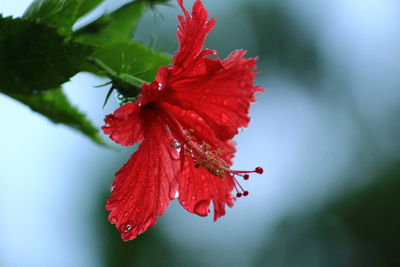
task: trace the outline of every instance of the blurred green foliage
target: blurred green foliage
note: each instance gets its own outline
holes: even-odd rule
[[[287,7],[282,1],[276,1],[254,2],[249,1],[243,8],[246,13],[251,24],[251,28],[255,33],[258,50],[257,53],[260,57],[260,64],[267,64],[269,69],[274,65],[281,71],[292,76],[301,81],[309,83],[314,83],[321,77],[322,65],[321,56],[313,35],[288,12]]]
[[[314,214],[302,215],[294,217],[289,217],[276,228],[272,237],[267,240],[264,246],[260,249],[258,258],[253,266],[273,266],[277,267],[290,266],[320,266],[383,267],[400,266],[399,252],[400,248],[400,214],[398,210],[400,202],[400,161],[389,165],[380,171],[371,182],[360,188],[345,192],[323,210]]]

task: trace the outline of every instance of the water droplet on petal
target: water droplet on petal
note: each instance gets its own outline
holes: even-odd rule
[[[162,85],[163,87],[162,83],[158,83],[158,85],[157,90],[160,91],[162,90]]]
[[[179,141],[175,139],[172,139],[171,141],[171,145],[177,149],[179,151],[180,151],[181,145]]]
[[[112,184],[110,187],[110,192],[113,192],[115,188]]]
[[[177,195],[179,196],[178,192],[176,187],[172,185],[170,185],[169,190],[169,197],[171,200],[177,197]]]
[[[220,114],[222,122],[225,123],[229,122],[229,118],[225,113],[221,113],[221,116]]]
[[[199,202],[198,202],[195,207],[194,209],[194,213],[198,214],[200,216],[207,216],[210,211],[209,208],[209,200],[203,200]]]
[[[109,219],[109,220],[111,224],[115,224],[117,222],[117,218],[118,217],[114,216],[110,218]]]
[[[113,202],[109,199],[107,199],[106,203],[106,207],[111,207],[109,208],[113,207]]]
[[[132,227],[131,226],[130,224],[126,224],[125,228],[125,232],[126,232],[130,231]]]

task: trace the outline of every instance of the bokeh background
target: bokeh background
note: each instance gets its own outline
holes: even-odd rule
[[[114,226],[108,223],[104,206],[114,174],[136,148],[115,147],[111,149],[97,146],[79,134],[63,126],[55,125],[12,99],[0,94],[0,208],[2,212],[0,223],[0,266],[288,266],[400,266],[400,152],[400,67],[400,16],[400,2],[396,0],[339,0],[331,1],[309,0],[203,0],[205,6],[218,21],[204,46],[217,50],[222,58],[238,47],[248,50],[248,56],[259,56],[257,84],[265,88],[265,93],[258,96],[259,101],[251,107],[252,124],[237,137],[238,151],[235,161],[234,169],[250,169],[261,165],[266,172],[242,183],[250,193],[249,197],[241,199],[215,224],[210,216],[203,218],[187,213],[175,200],[154,227],[131,242],[123,242]],[[170,1],[170,6],[158,6],[143,17],[134,38],[171,54],[176,50],[176,17],[180,12],[175,1]],[[93,88],[107,81],[81,72],[65,85],[68,97],[100,127],[104,116],[117,108],[117,100],[112,100],[103,110],[102,106],[108,87]],[[19,17],[31,0],[8,1],[0,0],[0,13]],[[76,24],[80,27],[106,11],[115,9],[128,1],[109,0]],[[186,0],[186,7],[190,7],[193,1]]]

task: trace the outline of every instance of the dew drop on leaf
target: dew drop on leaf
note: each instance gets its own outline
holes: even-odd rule
[[[123,102],[125,99],[125,97],[121,94],[118,93],[117,95],[117,99],[119,102]]]

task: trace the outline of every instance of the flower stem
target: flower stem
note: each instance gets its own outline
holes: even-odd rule
[[[112,81],[112,87],[116,89],[123,95],[128,98],[129,97],[137,97],[140,93],[140,89],[142,85],[145,81],[141,79],[126,73],[120,73],[114,70],[99,59],[91,57],[87,59],[87,60],[101,71],[105,73]]]

